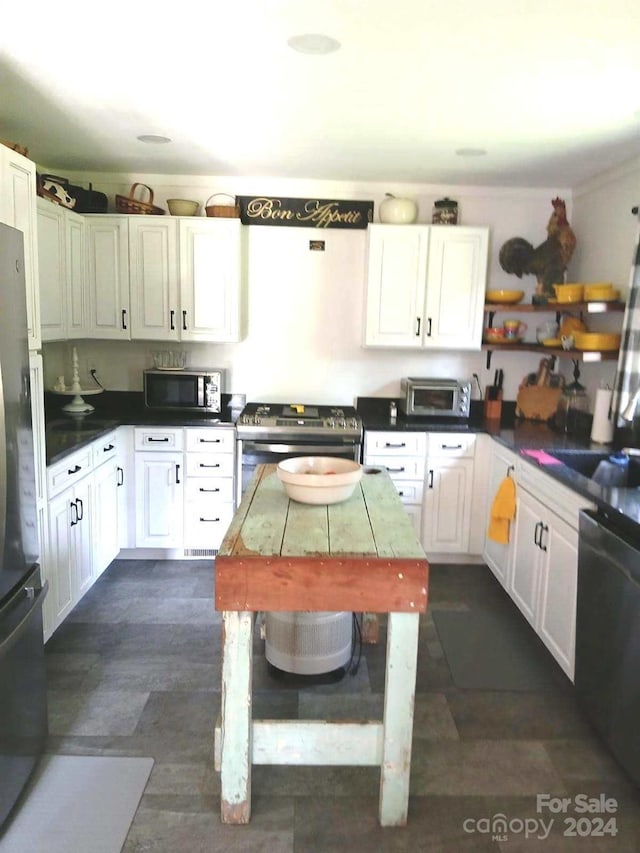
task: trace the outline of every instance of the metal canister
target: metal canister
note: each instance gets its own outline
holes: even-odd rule
[[[445,197],[445,198],[435,201],[432,216],[432,224],[438,224],[454,225],[458,224],[458,202]]]

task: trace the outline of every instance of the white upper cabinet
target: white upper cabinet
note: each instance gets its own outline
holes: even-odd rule
[[[422,346],[422,327],[426,281],[427,258],[430,230],[428,226],[395,226],[371,224],[368,229],[368,260],[367,269],[365,346],[412,347],[417,348]]]
[[[129,272],[128,218],[123,216],[89,215],[86,220],[87,234],[87,276],[89,303],[88,338],[130,340]]]
[[[423,332],[425,346],[447,349],[480,349],[482,340],[483,316],[488,256],[488,229],[459,226],[433,226],[430,230],[427,276],[425,318]]]
[[[242,226],[239,219],[210,219],[184,218],[179,221],[181,302],[180,335],[182,341],[209,341],[232,342],[239,341],[243,335],[242,322],[242,233]]]
[[[131,323],[131,339],[180,340],[180,333],[177,234],[177,223],[175,219],[156,216],[130,216],[128,220]]]
[[[85,226],[83,217],[43,199],[37,199],[39,278],[41,330],[43,341],[62,340],[69,338],[86,337],[88,315],[85,279]]]
[[[0,221],[23,232],[24,242],[24,258],[26,293],[28,344],[29,350],[36,350],[41,348],[38,262],[36,199],[36,166],[34,162],[1,144],[0,145]]]
[[[369,226],[364,346],[452,349],[481,349],[484,299],[488,256],[488,229],[458,226],[394,225],[373,224]]]

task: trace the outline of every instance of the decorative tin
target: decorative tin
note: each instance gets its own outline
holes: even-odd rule
[[[446,198],[435,201],[433,210],[432,223],[437,224],[454,225],[458,224],[458,205],[457,201]]]

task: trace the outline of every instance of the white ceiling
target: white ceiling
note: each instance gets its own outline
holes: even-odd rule
[[[153,0],[112,0],[99,6],[73,0],[52,3],[12,3],[3,8],[0,41],[0,137],[27,145],[33,160],[57,170],[187,175],[237,175],[412,183],[570,187],[640,154],[640,7],[637,0],[303,0],[185,0],[165,5]],[[310,32],[330,35],[342,44],[341,50],[326,56],[301,55],[286,46],[290,36]],[[146,133],[169,135],[170,145],[144,145],[135,138]],[[484,148],[487,156],[460,157],[454,151],[461,148]]]

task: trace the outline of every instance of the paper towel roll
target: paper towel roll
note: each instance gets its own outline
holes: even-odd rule
[[[609,443],[613,440],[614,432],[614,420],[613,413],[609,419],[609,412],[612,396],[612,390],[600,389],[596,391],[596,396],[591,435],[591,440],[598,443]]]

